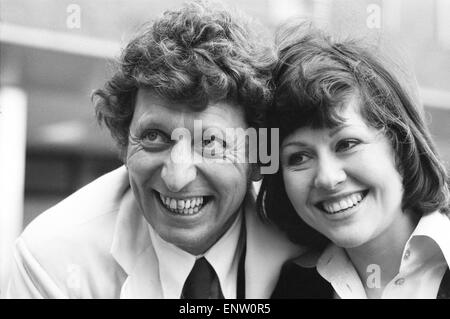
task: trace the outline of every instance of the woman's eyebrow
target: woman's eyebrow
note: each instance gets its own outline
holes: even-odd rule
[[[345,128],[349,127],[351,125],[346,124],[342,124],[340,125],[335,128],[331,129],[328,135],[330,136],[328,137],[332,137],[338,133]]]
[[[301,141],[294,141],[284,144],[281,145],[282,148],[290,147],[294,146],[301,147],[309,147],[309,144],[305,143]]]
[[[308,147],[311,145],[307,143],[302,141],[292,141],[281,145],[282,148],[291,146],[304,147]],[[352,125],[346,124],[342,124],[338,126],[330,130],[330,131],[328,134],[329,137],[332,137],[338,133],[342,130],[351,126]]]

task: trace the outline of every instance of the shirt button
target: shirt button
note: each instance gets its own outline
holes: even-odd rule
[[[410,255],[411,254],[409,248],[407,251],[406,249],[404,256],[404,260],[405,260],[409,259]]]
[[[398,285],[399,286],[404,284],[405,280],[404,278],[400,278],[395,281],[395,285]]]

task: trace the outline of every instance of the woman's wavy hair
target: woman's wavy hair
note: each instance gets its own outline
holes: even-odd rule
[[[133,116],[137,92],[141,88],[151,89],[158,96],[171,101],[187,103],[195,109],[202,109],[212,102],[225,101],[242,106],[249,126],[257,128],[263,125],[272,93],[270,86],[271,73],[276,60],[273,41],[268,41],[259,24],[240,12],[226,8],[219,3],[204,1],[187,2],[181,9],[174,11],[166,11],[159,19],[144,25],[124,49],[120,58],[117,62],[117,71],[102,89],[95,90],[92,95],[98,122],[106,125],[119,148],[123,161],[128,143],[129,127]]]
[[[332,128],[343,121],[338,112],[342,104],[351,96],[358,96],[362,115],[368,124],[383,131],[390,141],[395,154],[396,165],[403,179],[404,193],[402,208],[421,215],[437,210],[448,214],[449,200],[449,179],[444,165],[440,160],[423,117],[423,107],[408,92],[406,82],[401,80],[399,69],[382,58],[379,51],[356,40],[337,41],[323,31],[316,29],[310,24],[303,24],[286,27],[278,36],[278,63],[274,70],[273,81],[275,86],[274,99],[268,115],[269,127],[279,128],[280,143],[289,135],[299,128],[305,127],[322,128]],[[319,250],[323,248],[329,243],[328,239],[301,220],[292,205],[286,193],[281,169],[275,175],[264,175],[258,198],[258,209],[260,214],[273,222],[286,232],[292,241]]]

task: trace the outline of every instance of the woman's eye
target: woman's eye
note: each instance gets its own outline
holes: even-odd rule
[[[293,153],[295,154],[291,154],[288,158],[287,164],[290,166],[296,166],[304,164],[310,159],[310,155],[309,157],[308,154],[304,153]]]
[[[359,140],[351,139],[345,139],[347,140],[342,140],[337,143],[336,147],[336,151],[339,152],[344,152],[353,148],[359,144],[360,144],[360,142]]]

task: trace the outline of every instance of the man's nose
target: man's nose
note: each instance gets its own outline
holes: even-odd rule
[[[197,170],[195,165],[192,151],[190,141],[179,140],[172,148],[169,157],[165,162],[161,172],[161,178],[165,183],[167,188],[172,192],[179,192],[197,177]]]
[[[331,156],[328,156],[319,160],[316,175],[314,179],[314,185],[316,188],[328,190],[333,190],[335,189],[346,180],[347,176],[343,166],[341,162],[337,159]]]

